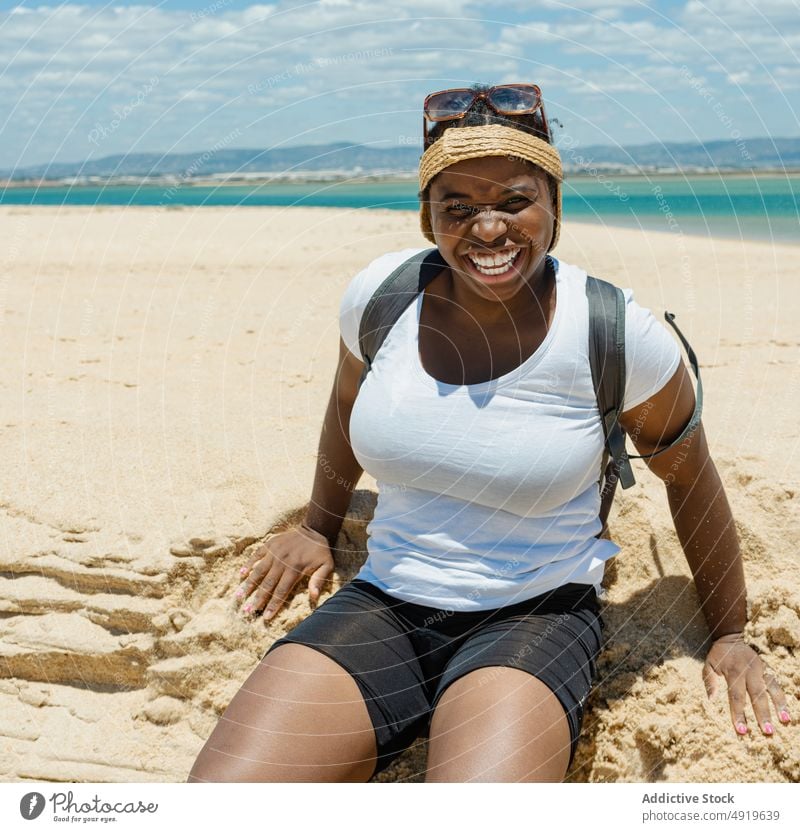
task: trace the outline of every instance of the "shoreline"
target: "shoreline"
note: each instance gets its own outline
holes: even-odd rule
[[[329,177],[274,178],[266,175],[262,176],[223,179],[194,177],[189,179],[177,174],[155,179],[144,177],[97,178],[96,181],[71,182],[70,178],[50,180],[0,180],[0,189],[10,190],[32,188],[39,188],[154,187],[171,186],[178,182],[185,187],[218,187],[222,188],[269,185],[273,186],[330,184],[335,185],[364,185],[403,184],[418,179],[415,171],[407,174],[365,174],[349,176]],[[682,170],[668,171],[658,170],[638,173],[611,168],[598,167],[596,171],[606,177],[611,176],[629,181],[660,179],[673,180],[726,178],[731,179],[766,178],[775,179],[800,178],[800,168],[752,170]],[[597,180],[597,174],[567,171],[564,180]]]
[[[337,212],[348,216],[358,212],[385,217],[410,216],[417,217],[417,211],[408,209],[369,208],[302,205],[200,205],[172,204],[153,205],[143,204],[64,204],[56,205],[21,203],[0,203],[0,213],[9,216],[37,213],[93,213],[102,214],[112,212],[188,212],[193,211],[206,213],[221,212],[274,212],[281,214],[285,211]],[[772,247],[780,246],[795,249],[800,247],[800,229],[796,240],[791,237],[743,236],[714,229],[713,233],[703,233],[690,227],[674,229],[614,221],[615,215],[595,221],[582,217],[572,219],[565,214],[564,225],[584,227],[588,229],[615,229],[643,234],[670,235],[678,239],[684,237],[694,240],[718,241],[762,244]],[[650,215],[646,219],[653,219],[656,215]]]

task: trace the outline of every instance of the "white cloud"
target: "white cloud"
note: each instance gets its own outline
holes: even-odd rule
[[[572,11],[594,11],[600,9],[608,9],[610,5],[609,0],[538,0],[537,7],[561,11],[565,13]],[[615,0],[612,6],[620,8],[634,8],[647,9],[651,4],[651,0]],[[512,0],[508,2],[504,2],[502,6],[513,6],[519,8],[531,9],[531,4],[525,0]]]
[[[597,8],[593,13],[597,16],[605,20],[617,20],[621,18],[624,13],[620,7]]]
[[[646,54],[657,57],[659,53],[674,60],[697,51],[696,47],[683,31],[658,25],[651,20],[629,21],[612,21],[582,18],[574,21],[536,23],[504,27],[502,38],[521,49],[532,43],[545,43],[558,47],[568,54],[594,55],[613,62],[624,60],[626,56]]]
[[[0,167],[14,164],[23,152],[26,163],[40,161],[44,153],[77,160],[87,155],[84,137],[93,123],[109,119],[114,107],[127,103],[150,77],[160,82],[100,150],[195,148],[214,141],[236,124],[243,129],[242,145],[255,146],[313,132],[312,141],[360,136],[375,140],[387,130],[419,130],[417,109],[425,91],[479,80],[505,83],[532,76],[560,106],[582,108],[600,93],[620,97],[656,93],[650,112],[658,113],[657,92],[687,82],[675,74],[684,62],[696,74],[716,78],[722,91],[769,82],[793,90],[800,49],[799,3],[783,0],[743,3],[689,0],[672,23],[640,0],[578,0],[571,2],[512,0],[496,5],[472,0],[383,0],[344,0],[313,5],[295,0],[238,7],[231,3],[209,1],[201,14],[155,6],[91,6],[29,7],[0,14],[0,32],[5,60],[0,68],[0,87],[14,99],[0,117],[4,140]],[[490,23],[510,12],[528,21],[518,25]],[[55,123],[71,125],[69,130],[56,131]]]
[[[682,19],[722,20],[735,25],[755,21],[771,26],[786,22],[797,26],[800,16],[800,3],[796,0],[702,0],[688,0],[683,10]]]
[[[793,66],[780,66],[775,69],[773,76],[776,83],[782,91],[800,89],[800,65]]]
[[[243,23],[256,23],[264,20],[275,12],[277,6],[271,5],[253,5],[241,11]]]

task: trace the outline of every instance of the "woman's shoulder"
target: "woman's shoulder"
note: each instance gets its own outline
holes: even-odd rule
[[[342,309],[349,308],[360,305],[365,305],[374,292],[385,278],[389,276],[395,268],[415,254],[429,247],[412,247],[404,249],[387,252],[372,260],[351,278],[346,287],[342,299]]]
[[[553,258],[558,270],[559,278],[580,289],[585,292],[587,280],[590,276],[604,280],[619,289],[623,294],[626,305],[626,310],[635,307],[634,312],[639,312],[642,308],[638,304],[632,287],[620,285],[610,277],[598,275],[592,275],[589,270],[582,266],[564,261],[557,258]]]
[[[625,300],[625,357],[626,379],[625,402],[628,409],[645,401],[661,388],[672,376],[681,360],[680,348],[664,322],[658,318],[648,306],[638,301],[633,287],[619,285],[612,279],[596,275],[620,289]],[[586,283],[589,272],[582,267],[559,261],[559,279],[580,290],[581,296],[585,298]],[[584,319],[587,328],[589,324],[588,298],[583,301],[587,312]]]
[[[340,331],[347,346],[357,357],[361,357],[357,347],[360,322],[364,310],[371,297],[380,285],[400,264],[414,255],[430,247],[409,248],[387,252],[372,260],[349,280],[341,298],[339,311]]]

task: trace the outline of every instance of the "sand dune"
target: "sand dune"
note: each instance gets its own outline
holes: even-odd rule
[[[181,781],[229,700],[272,640],[309,614],[306,595],[299,591],[271,624],[241,619],[231,598],[249,546],[298,517],[310,493],[317,441],[336,357],[338,300],[349,278],[372,258],[386,251],[424,244],[414,214],[317,209],[1,208],[5,237],[0,257],[0,591],[0,780]],[[796,549],[800,534],[797,413],[800,409],[798,290],[794,270],[800,248],[566,224],[556,255],[635,291],[638,301],[659,314],[669,308],[699,355],[706,393],[704,424],[736,520],[749,588],[749,635],[785,687],[793,716],[800,717],[800,576]],[[606,645],[570,779],[576,781],[799,781],[798,728],[778,726],[772,739],[753,732],[742,740],[731,731],[726,696],[707,701],[700,676],[707,634],[660,483],[636,461],[637,486],[618,495],[611,519],[612,536],[624,549],[607,570]],[[374,482],[363,477],[340,537],[335,589],[352,577],[364,556],[365,527],[375,504]],[[425,764],[425,742],[420,741],[378,779],[420,779]]]

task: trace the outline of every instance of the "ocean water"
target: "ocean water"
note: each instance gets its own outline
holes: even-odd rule
[[[773,175],[631,176],[604,174],[597,177],[569,177],[563,186],[563,210],[565,219],[696,235],[800,242],[800,174]],[[137,185],[32,187],[0,189],[0,204],[38,205],[241,206],[316,206],[364,209],[418,210],[416,181],[395,182],[228,185],[224,186],[174,185]]]

